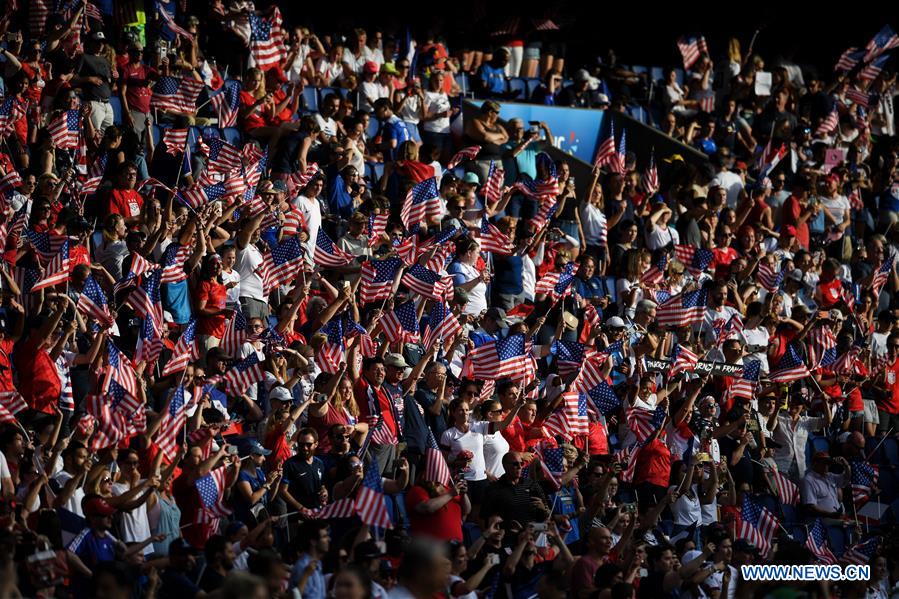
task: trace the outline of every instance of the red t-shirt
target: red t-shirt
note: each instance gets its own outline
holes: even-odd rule
[[[172,492],[181,511],[181,533],[184,539],[192,546],[196,548],[202,548],[208,540],[216,531],[218,524],[217,520],[210,524],[198,523],[200,510],[204,509],[198,490],[193,482],[189,481],[183,474],[174,480],[172,486]],[[184,527],[187,523],[192,525]]]
[[[150,113],[150,101],[152,94],[149,84],[151,78],[155,74],[155,70],[141,63],[133,63],[125,65],[122,69],[122,78],[127,85],[126,98],[129,108],[139,112],[146,113]]]
[[[527,448],[527,430],[526,426],[517,415],[510,424],[506,428],[501,431],[501,435],[505,438],[509,445],[509,450],[513,452],[524,452]]]
[[[205,307],[209,309],[224,309],[226,305],[227,294],[227,290],[224,285],[215,280],[206,280],[201,282],[197,289],[197,302],[206,301]],[[223,337],[225,330],[225,313],[212,316],[198,316],[196,333],[200,335],[208,335],[220,339]]]
[[[70,254],[69,273],[71,274],[76,266],[83,264],[90,265],[89,251],[83,245],[74,245],[70,247]]]
[[[132,189],[131,190],[113,189],[108,210],[109,214],[118,214],[126,218],[135,217],[140,215],[143,203],[143,198],[138,192]]]
[[[660,439],[655,439],[640,450],[637,459],[634,478],[635,483],[646,482],[657,486],[668,487],[670,481],[671,461],[670,452],[665,444]]]
[[[462,541],[462,511],[460,498],[456,496],[445,505],[435,512],[428,514],[420,514],[415,511],[415,507],[431,499],[427,491],[422,487],[415,485],[407,492],[405,500],[406,509],[410,519],[411,531],[412,536],[425,536],[446,541]]]
[[[266,458],[266,463],[269,468],[273,468],[281,464],[292,456],[291,448],[287,441],[284,426],[277,426],[267,433],[264,439],[263,446],[273,452]]]
[[[899,414],[899,360],[896,360],[885,369],[886,386],[890,391],[890,396],[877,402],[877,408],[889,414]]]
[[[573,443],[576,448],[582,451],[589,450],[589,455],[605,455],[609,453],[607,433],[604,426],[597,422],[590,421],[589,424],[589,435],[580,435],[574,438]]]
[[[267,123],[263,115],[263,110],[261,107],[242,119],[243,121],[243,129],[245,133],[257,128],[266,126]],[[240,102],[243,107],[247,107],[252,106],[256,103],[257,99],[247,92],[240,92]]]
[[[791,195],[786,200],[782,207],[782,223],[783,227],[792,226],[796,229],[796,238],[798,242],[804,249],[808,249],[810,241],[808,222],[798,223],[803,209],[797,198]]]
[[[0,391],[14,391],[15,389],[12,374],[12,362],[11,355],[13,351],[14,341],[8,338],[0,339]]]
[[[840,302],[841,294],[841,283],[837,278],[827,283],[819,282],[818,287],[821,298],[821,308],[828,309]]]
[[[318,435],[319,441],[317,452],[320,455],[326,454],[332,450],[332,443],[329,434],[330,428],[337,424],[346,425],[351,425],[350,417],[344,409],[338,409],[331,405],[326,413],[323,417],[319,417],[309,414],[307,418],[307,425],[315,429]]]
[[[37,339],[29,337],[17,350],[14,357],[19,376],[18,390],[28,405],[37,411],[53,414],[52,405],[58,403],[62,390],[59,375],[55,364],[47,350],[41,347]]]
[[[358,407],[361,421],[366,421],[372,416],[369,404],[369,390],[375,394],[380,410],[384,425],[386,429],[395,440],[397,436],[397,429],[392,410],[393,406],[392,401],[382,387],[374,390],[364,377],[360,377],[354,387],[354,397]]]

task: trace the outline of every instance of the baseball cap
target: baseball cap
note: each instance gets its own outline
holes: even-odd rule
[[[260,444],[258,440],[254,439],[251,439],[246,443],[243,454],[248,455],[260,455],[267,456],[271,454],[271,451],[265,448]]]
[[[377,63],[373,61],[367,61],[363,66],[363,73],[377,73],[379,70]]]
[[[102,31],[95,31],[90,37],[91,40],[96,41],[104,41],[107,39]]]
[[[185,540],[182,538],[176,538],[169,546],[169,556],[176,556],[195,555],[200,552],[192,546]]]
[[[384,556],[384,553],[378,546],[376,542],[372,540],[360,542],[354,549],[354,557],[356,560],[363,559],[372,559]]]
[[[209,349],[206,355],[207,362],[211,360],[227,361],[232,359],[232,357],[226,353],[224,349],[220,347],[214,347]]]
[[[287,388],[283,387],[274,387],[269,393],[269,400],[272,401],[273,400],[285,402],[292,402],[293,398],[290,392]]]
[[[277,192],[287,193],[289,191],[286,183],[282,180],[275,180],[272,184],[272,189]]]
[[[409,366],[402,355],[397,353],[390,353],[385,356],[384,361],[384,365],[398,368],[406,368]]]
[[[605,105],[609,105],[610,103],[609,97],[606,94],[600,93],[596,95],[596,103],[598,106]]]
[[[795,227],[791,225],[786,225],[783,229],[782,234],[787,235],[792,237],[796,237],[797,233],[797,231]]]
[[[506,313],[502,308],[496,307],[491,307],[485,312],[485,316],[494,320],[503,325],[508,326],[509,322],[506,317]]]
[[[87,496],[83,501],[82,510],[86,516],[112,516],[117,510],[113,507],[102,497],[98,495]]]
[[[793,280],[798,282],[802,282],[804,274],[801,269],[796,268],[790,271],[787,275],[787,279]]]
[[[472,172],[466,172],[462,180],[465,183],[479,185],[480,181],[479,177],[476,173]]]
[[[613,316],[606,321],[606,325],[611,328],[626,328],[626,324],[623,319],[617,316]]]

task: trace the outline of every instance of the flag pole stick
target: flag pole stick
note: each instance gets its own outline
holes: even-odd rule
[[[865,461],[870,461],[872,457],[883,443],[887,437],[891,434],[895,427],[891,427],[887,432],[881,439],[880,441],[870,453],[866,456]]]

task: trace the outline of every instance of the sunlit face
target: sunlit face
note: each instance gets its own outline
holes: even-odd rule
[[[457,426],[467,426],[470,422],[471,410],[467,402],[463,402],[453,411],[453,416]]]

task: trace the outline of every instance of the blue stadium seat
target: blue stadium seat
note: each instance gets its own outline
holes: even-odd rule
[[[626,107],[626,113],[634,119],[644,123],[648,123],[648,116],[644,108],[640,106],[635,105],[631,105]]]
[[[123,120],[123,116],[122,114],[123,110],[120,98],[118,96],[112,95],[109,102],[113,112],[113,120],[114,124],[118,126],[122,124]]]
[[[683,69],[675,69],[676,76],[676,80],[679,85],[683,85],[684,83],[685,77],[685,73]]]
[[[302,108],[307,111],[314,112],[318,112],[318,91],[315,87],[307,86],[303,88],[302,97]]]
[[[664,78],[664,69],[661,67],[654,67],[656,66],[650,68],[650,75],[653,80],[657,81]]]
[[[827,531],[832,552],[837,556],[841,556],[845,550],[846,540],[846,534],[844,528],[841,526],[828,526]]]
[[[233,145],[240,147],[242,146],[241,135],[240,130],[234,127],[229,127],[221,130],[222,136],[227,142]]]
[[[318,103],[320,104],[324,99],[328,95],[332,93],[337,95],[342,98],[346,98],[347,94],[345,89],[334,87],[323,87],[318,89]]]
[[[527,84],[525,80],[521,78],[510,78],[507,82],[507,86],[510,92],[513,92],[517,91],[521,93],[514,99],[520,101],[526,100],[529,96],[528,95]]]
[[[538,78],[528,78],[524,81],[526,81],[528,93],[528,97],[529,99],[534,92],[539,86],[543,82]]]
[[[457,73],[454,77],[456,82],[464,92],[471,92],[471,86],[469,78],[467,73]]]
[[[369,119],[369,123],[366,130],[366,134],[370,140],[375,137],[378,131],[380,126],[380,122],[373,117]]]
[[[383,177],[384,171],[384,164],[380,162],[366,162],[365,167],[365,176],[368,177],[372,184],[375,185]]]
[[[635,73],[639,74],[646,73],[649,71],[648,67],[641,65],[632,65],[631,70]]]

